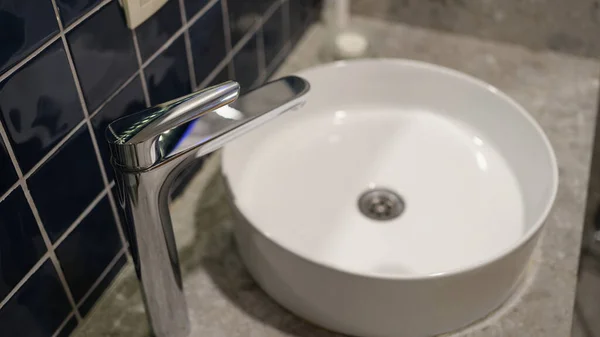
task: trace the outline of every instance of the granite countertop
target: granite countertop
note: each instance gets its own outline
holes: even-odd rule
[[[372,38],[372,56],[417,59],[450,67],[475,76],[499,88],[522,104],[542,126],[555,149],[559,161],[560,185],[556,201],[524,281],[514,295],[498,310],[480,322],[447,336],[569,336],[570,330],[578,261],[595,121],[600,63],[596,60],[580,58],[546,51],[532,51],[523,47],[358,17],[353,22]],[[236,252],[231,234],[232,220],[218,176],[219,158],[218,153],[205,163],[205,169],[192,180],[182,195],[170,205],[183,267],[184,283],[192,326],[192,336],[255,336],[265,337],[286,336],[319,337],[339,335],[314,326],[292,315],[271,300],[253,281],[245,270]],[[94,337],[98,336],[133,337],[149,335],[140,293],[131,265],[128,265],[97,305],[88,319],[75,331],[75,336]],[[327,33],[321,25],[314,25],[282,66],[279,75],[287,74],[325,62],[320,51]]]

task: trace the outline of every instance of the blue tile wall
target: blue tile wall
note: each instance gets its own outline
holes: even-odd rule
[[[224,22],[223,12],[221,6],[213,6],[204,13],[203,20],[199,20],[190,27],[190,32],[191,48],[194,55],[205,55],[202,57],[194,58],[193,63],[194,61],[195,78],[200,82],[208,77],[210,74],[225,57],[228,51],[228,46],[225,39]]]
[[[122,11],[117,1],[112,1],[71,32],[66,35],[85,99],[89,110],[94,110],[104,101],[124,82],[137,71],[137,64],[133,40],[124,20]]]
[[[166,5],[161,8],[155,15],[136,28],[136,33],[142,60],[145,61],[151,56],[173,36],[176,31],[182,27],[182,23],[180,15],[180,9],[178,1],[169,1]]]
[[[25,196],[22,190],[19,188],[8,196],[0,205],[0,217],[2,220],[2,226],[0,226],[0,264],[1,268],[0,273],[0,297],[4,298],[35,264],[46,251],[42,237],[31,210],[20,206],[26,203]]]
[[[19,61],[42,44],[54,34],[58,33],[58,27],[50,1],[28,0],[4,0],[0,2],[0,47],[0,74],[10,66]]]
[[[149,93],[151,106],[171,100],[191,92],[190,79],[190,74],[187,61],[184,36],[180,36],[162,53],[155,58],[145,69],[146,81]]]
[[[0,172],[2,172],[2,179],[0,179],[0,194],[4,194],[10,186],[11,186],[17,181],[17,177],[16,173],[12,164],[4,142],[0,138]]]
[[[146,106],[141,78],[136,75],[123,89],[101,108],[91,121],[94,129],[95,136],[97,140],[102,140],[106,129],[110,122],[123,116],[143,110]],[[100,146],[99,151],[101,155],[104,167],[109,180],[113,180],[114,173],[110,164],[110,153],[107,146]]]
[[[232,79],[240,82],[244,91],[263,83],[286,57],[307,27],[318,15],[320,1],[313,0],[171,0],[149,19],[134,30],[128,29],[122,9],[117,0],[0,0],[0,335],[32,337],[69,336],[93,309],[94,305],[129,260],[126,238],[123,233],[109,151],[104,139],[105,127],[115,119],[204,87]]]
[[[39,337],[51,336],[59,327],[64,319],[70,315],[72,309],[64,289],[60,281],[56,270],[50,260],[46,259],[39,268],[27,281],[4,305],[0,313],[0,330],[4,336],[16,336]]]
[[[103,182],[94,151],[91,138],[86,126],[81,126],[76,133],[68,139],[66,143],[27,180],[27,184],[46,232],[52,242],[56,241],[69,227],[84,210],[104,188]]]
[[[59,9],[61,22],[66,26],[71,23],[92,8],[102,0],[57,0],[56,3]]]
[[[236,80],[240,84],[242,93],[251,89],[259,79],[260,73],[259,67],[265,68],[264,66],[259,58],[258,52],[259,36],[258,34],[252,36],[249,40],[242,44],[242,47],[233,59],[234,70],[236,75]]]
[[[9,136],[10,143],[20,165],[21,170],[27,172],[80,122],[83,120],[84,116],[63,46],[60,41],[56,41],[16,72],[7,78],[0,82],[0,118]]]

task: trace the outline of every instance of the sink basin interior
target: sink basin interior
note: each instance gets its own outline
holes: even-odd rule
[[[344,62],[337,67],[317,68],[303,73],[312,84],[306,105],[235,141],[226,148],[223,163],[225,174],[234,191],[236,205],[248,220],[269,239],[304,258],[332,268],[356,274],[383,277],[423,277],[465,270],[499,257],[530,237],[539,228],[549,209],[556,187],[555,160],[547,140],[537,125],[518,105],[492,87],[452,70],[404,60],[404,67],[374,67],[366,62],[352,64],[354,72],[343,72]],[[359,212],[358,199],[362,193],[375,188],[385,188],[397,193],[404,202],[404,210],[397,218],[383,221],[370,219]],[[340,86],[344,81],[352,85]]]
[[[239,182],[239,200],[247,200],[242,209],[245,215],[260,224],[264,233],[286,247],[322,263],[356,273],[392,275],[425,275],[463,268],[498,254],[521,238],[525,230],[522,196],[516,178],[502,156],[478,134],[468,126],[427,111],[373,106],[333,111],[323,111],[274,134],[255,148]],[[404,199],[405,209],[399,217],[385,221],[372,220],[361,214],[357,206],[358,198],[366,189],[384,187],[397,193]],[[284,225],[280,219],[288,219]]]

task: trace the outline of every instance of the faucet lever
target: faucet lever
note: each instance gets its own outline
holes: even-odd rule
[[[120,154],[112,157],[120,160],[112,163],[127,170],[142,170],[147,169],[158,163],[167,156],[175,155],[171,148],[165,150],[165,143],[169,143],[168,139],[170,133],[181,135],[187,129],[188,124],[201,116],[234,102],[239,97],[240,85],[232,80],[219,85],[208,88],[150,108],[119,119],[111,123],[107,130],[107,139],[113,150]],[[186,149],[178,149],[179,153]]]

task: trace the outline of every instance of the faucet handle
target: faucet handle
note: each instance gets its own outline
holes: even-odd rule
[[[158,161],[163,154],[164,145],[160,146],[171,132],[176,133],[184,132],[188,123],[207,113],[215,110],[234,102],[239,97],[240,85],[232,80],[218,85],[202,90],[130,115],[116,120],[109,124],[106,134],[113,156],[113,164],[127,170],[141,170],[149,168]],[[118,162],[114,161],[115,157],[119,158]]]

